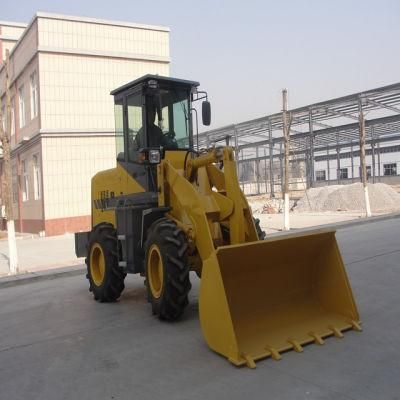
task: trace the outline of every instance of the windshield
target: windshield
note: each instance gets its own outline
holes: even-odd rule
[[[162,146],[167,149],[187,148],[191,145],[189,141],[190,135],[189,106],[189,94],[188,90],[176,89],[159,89],[157,92],[147,97],[146,100],[147,115],[151,117],[148,120],[148,134],[149,142],[153,141],[151,137],[155,133],[154,125],[161,129],[162,133]]]

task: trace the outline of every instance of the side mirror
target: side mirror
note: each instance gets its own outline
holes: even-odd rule
[[[211,124],[211,105],[209,101],[203,101],[202,104],[202,119],[203,125],[208,126]]]

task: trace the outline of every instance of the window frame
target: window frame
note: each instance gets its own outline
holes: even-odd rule
[[[33,163],[33,173],[34,193],[34,200],[38,200],[41,199],[41,175],[40,160],[38,152],[37,154],[32,155]]]
[[[384,175],[385,176],[397,176],[397,163],[385,163],[384,165],[383,163]],[[394,171],[394,173],[385,173],[388,171]]]
[[[30,76],[30,112],[31,120],[37,117],[38,115],[38,94],[37,77],[37,73],[35,69]]]
[[[340,180],[349,179],[348,176],[348,168],[346,167],[344,168],[340,168],[339,171],[339,178]],[[345,174],[347,176],[344,176],[344,172]]]
[[[25,98],[25,89],[24,85],[21,85],[18,90],[18,95],[19,107],[18,112],[19,110],[19,128],[21,129],[25,127],[26,125],[26,117]]]
[[[25,160],[21,160],[22,184],[22,201],[25,202],[29,200],[29,168],[28,164],[27,159],[23,159]]]
[[[326,170],[317,170],[316,169],[315,174],[316,181],[326,181]],[[321,176],[320,178],[319,174],[323,173],[323,177],[321,180]]]

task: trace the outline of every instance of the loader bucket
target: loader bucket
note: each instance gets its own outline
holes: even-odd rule
[[[277,360],[281,358],[281,352],[293,349],[301,353],[304,344],[312,343],[323,344],[324,338],[331,335],[342,337],[342,331],[349,329],[361,330],[359,323],[359,316],[335,237],[335,232],[321,229],[273,237],[267,240],[249,243],[219,247],[203,264],[202,278],[199,298],[200,320],[204,336],[210,348],[226,357],[235,365],[246,365],[254,368],[256,360],[270,356]]]

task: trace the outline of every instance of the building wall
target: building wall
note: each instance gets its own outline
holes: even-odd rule
[[[13,25],[8,25],[11,23],[1,22],[0,20],[0,64],[6,57],[6,50],[11,51],[15,44],[18,40],[24,31],[27,25],[17,23]]]
[[[24,31],[26,27],[26,26],[27,25],[18,23],[19,26],[10,25],[13,23],[1,22],[0,23],[1,31],[1,35],[7,37],[13,38],[16,40],[18,40]]]
[[[37,21],[34,21],[27,29],[24,33],[20,41],[14,46],[11,59],[10,57],[11,81],[18,77],[37,51],[38,44],[37,39]]]
[[[380,155],[380,167],[378,163],[378,157],[375,153],[375,175],[378,176],[378,166],[380,169],[380,175],[384,177],[384,165],[393,163],[397,165],[397,174],[400,174],[400,156],[398,152],[390,153],[386,153],[382,151]],[[351,158],[344,158],[340,159],[340,168],[342,169],[347,168],[348,178],[360,178],[360,161],[359,157],[354,157],[354,175],[352,175],[351,164]],[[337,162],[336,160],[329,160],[329,176],[330,180],[338,180]],[[315,162],[315,171],[325,171],[326,180],[328,180],[328,173],[327,160],[323,161],[319,161]],[[371,176],[372,174],[372,164],[373,164],[371,155],[366,155],[366,165],[371,167]],[[384,146],[382,146],[380,150],[384,150]]]
[[[15,121],[17,141],[20,141],[27,138],[31,138],[39,133],[40,125],[40,110],[35,117],[31,108],[32,101],[31,92],[31,84],[30,79],[33,74],[36,74],[36,82],[38,93],[38,97],[37,106],[40,107],[40,96],[39,73],[38,57],[36,55],[26,66],[15,82],[12,91],[14,99]],[[24,92],[25,125],[21,127],[20,124],[21,119],[19,103],[19,91],[23,86]]]
[[[45,53],[40,55],[40,78],[41,118],[41,129],[46,130],[101,130],[113,131],[114,127],[113,104],[113,97],[109,95],[111,90],[138,77],[147,73],[156,73],[162,75],[169,75],[169,65],[165,63],[149,61],[132,60],[104,57],[94,57],[79,55]]]
[[[169,32],[164,29],[160,30],[154,28],[146,29],[130,26],[124,26],[108,25],[100,22],[72,20],[64,20],[53,16],[49,18],[43,17],[39,19],[39,42],[42,50],[58,48],[65,52],[74,52],[96,54],[101,55],[106,53],[125,58],[130,58],[135,55],[139,60],[145,56],[161,60],[169,57]]]
[[[38,221],[42,221],[44,215],[43,212],[43,190],[40,190],[39,196],[36,196],[34,182],[34,156],[36,156],[38,160],[38,165],[41,174],[41,148],[40,141],[38,140],[32,145],[31,145],[23,152],[19,155],[20,171],[19,182],[20,180],[21,204],[20,208],[22,220],[29,220],[29,224],[33,224],[37,225]],[[27,189],[27,195],[26,200],[22,198],[23,187],[24,183],[24,177],[22,167],[24,160],[27,170],[27,178],[28,182]],[[28,226],[25,221],[24,222],[26,232]],[[42,179],[40,179],[39,185],[42,186]]]
[[[98,171],[115,167],[114,143],[115,139],[112,135],[102,136],[88,134],[85,136],[56,136],[43,138],[42,143],[44,166],[43,175],[44,185],[45,211],[46,219],[55,219],[79,216],[90,215],[90,180]]]
[[[91,200],[90,195],[91,179],[96,172],[115,167],[115,150],[113,100],[110,91],[147,73],[169,76],[169,32],[167,28],[140,26],[135,24],[103,21],[86,18],[70,17],[38,13],[14,47],[10,57],[10,73],[12,105],[15,128],[11,140],[13,152],[14,182],[18,189],[14,204],[17,228],[34,233],[44,229],[47,235],[51,235],[90,229]],[[32,118],[30,76],[36,71],[38,94],[38,116]],[[40,160],[41,183],[41,198],[35,198],[33,156]],[[21,119],[19,100],[19,89],[24,86],[25,126],[20,126]],[[0,68],[0,94],[4,107],[5,70]],[[9,32],[9,36],[21,35],[21,27]],[[28,173],[25,179],[22,169],[24,160]],[[24,195],[24,183],[27,178],[28,196]]]

